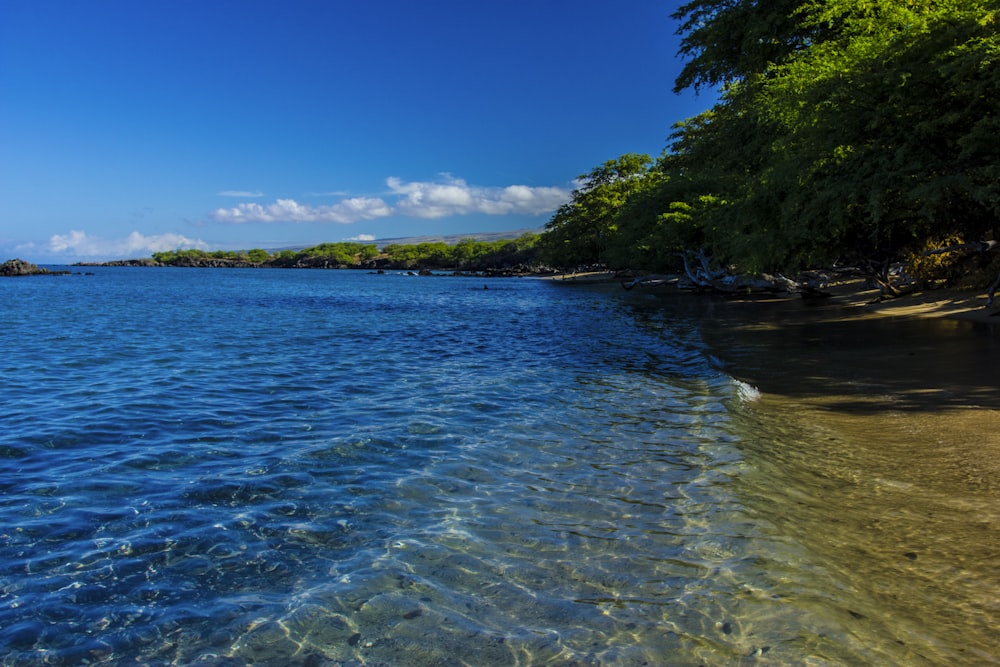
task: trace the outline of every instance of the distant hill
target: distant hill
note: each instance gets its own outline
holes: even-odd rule
[[[526,234],[540,234],[544,229],[522,229],[503,232],[485,233],[476,233],[436,236],[424,236],[378,239],[374,241],[379,247],[392,244],[411,245],[422,243],[430,243],[443,242],[449,245],[454,245],[464,239],[472,239],[479,242],[488,242],[518,238]]]
[[[414,245],[422,243],[434,243],[443,242],[449,245],[454,245],[464,239],[472,239],[478,242],[488,242],[518,238],[526,234],[539,234],[543,231],[542,227],[534,229],[521,229],[502,232],[457,234],[453,235],[435,235],[386,238],[363,243],[372,243],[381,248],[388,245]],[[301,251],[316,244],[283,247],[271,249],[267,252],[275,253],[284,250]]]

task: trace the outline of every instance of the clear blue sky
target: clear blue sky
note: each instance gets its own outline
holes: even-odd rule
[[[217,249],[271,248],[334,241],[540,228],[569,196],[577,176],[627,151],[659,155],[673,123],[708,108],[712,98],[671,93],[678,69],[676,25],[668,16],[681,3],[661,0],[506,0],[502,2],[377,0],[0,0],[0,261],[18,256],[42,264],[148,256],[151,252],[182,247]]]

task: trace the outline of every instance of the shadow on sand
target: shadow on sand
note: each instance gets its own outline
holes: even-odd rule
[[[833,410],[867,413],[886,411],[934,411],[977,408],[1000,410],[1000,322],[962,320],[940,317],[896,316],[890,312],[838,304],[810,306],[800,301],[742,302],[709,297],[688,299],[680,307],[699,318],[704,343],[723,371],[769,394],[807,400]]]

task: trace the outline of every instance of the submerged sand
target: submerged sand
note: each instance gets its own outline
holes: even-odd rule
[[[626,293],[628,298],[660,303],[684,317],[700,321],[699,332],[715,364],[726,373],[759,391],[758,408],[786,418],[794,418],[849,438],[860,449],[894,454],[886,466],[904,468],[916,462],[908,456],[929,457],[927,475],[939,474],[942,480],[951,477],[956,484],[974,482],[1000,498],[1000,307],[986,308],[986,291],[945,289],[927,291],[876,303],[879,292],[856,279],[831,286],[832,297],[809,302],[796,295],[744,298],[687,293],[672,286],[626,291],[606,273],[565,276],[559,280],[568,284],[604,284],[606,289]]]
[[[987,309],[985,291],[934,290],[876,303],[878,293],[855,279],[831,287],[832,297],[808,302],[797,296],[742,298],[685,294],[674,287],[634,288],[627,298],[662,306],[686,319],[695,318],[708,355],[723,372],[747,384],[750,401],[734,418],[747,420],[747,433],[740,446],[752,463],[738,480],[755,515],[774,524],[775,531],[808,550],[811,567],[822,567],[865,602],[844,620],[857,634],[893,638],[906,664],[994,664],[1000,662],[1000,481],[1000,309]],[[567,285],[605,281],[608,290],[624,291],[616,281],[593,274],[562,278]],[[817,600],[819,605],[836,605],[838,600]]]

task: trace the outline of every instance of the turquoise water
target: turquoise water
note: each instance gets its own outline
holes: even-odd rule
[[[919,479],[901,490],[878,472],[896,515],[915,502],[958,503],[949,524],[963,557],[961,586],[908,585],[904,568],[929,559],[910,539],[884,548],[891,568],[868,567],[873,516],[865,461],[858,461],[850,425],[825,424],[730,377],[707,344],[705,313],[686,306],[527,279],[434,278],[333,271],[97,268],[89,275],[11,279],[0,282],[0,368],[4,382],[0,421],[0,639],[4,664],[397,665],[732,665],[947,664],[997,662],[996,486],[988,483],[959,498],[925,497]],[[927,517],[899,517],[900,531]]]

